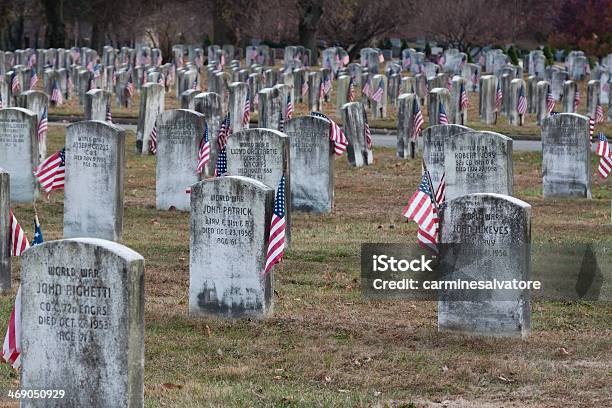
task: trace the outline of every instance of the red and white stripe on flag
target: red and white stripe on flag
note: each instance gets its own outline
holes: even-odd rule
[[[21,227],[13,213],[10,209],[10,217],[11,249],[11,256],[21,256],[24,251],[30,246],[24,230]]]
[[[612,170],[612,156],[602,156],[599,161],[598,172],[602,178],[606,179],[609,175]]]
[[[341,129],[334,121],[330,119],[330,139],[334,145],[334,151],[336,155],[342,155],[347,149],[348,143],[348,139]]]
[[[445,173],[443,173],[442,177],[438,186],[435,197],[437,203],[440,205],[445,202],[446,197],[445,192]]]
[[[2,349],[2,355],[5,361],[11,364],[13,368],[18,368],[20,365],[21,341],[21,287],[19,287],[15,300],[14,306],[10,316],[9,322],[5,336]]]
[[[46,194],[54,190],[62,189],[64,187],[65,179],[65,168],[62,157],[63,153],[62,148],[55,153],[47,158],[36,168],[34,174]]]

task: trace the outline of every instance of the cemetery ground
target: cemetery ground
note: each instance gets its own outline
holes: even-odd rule
[[[611,406],[610,394],[612,306],[608,303],[535,301],[532,305],[532,334],[525,340],[472,337],[437,332],[435,302],[365,301],[361,296],[359,272],[359,247],[364,242],[414,243],[417,226],[402,217],[400,212],[420,180],[420,161],[398,160],[393,149],[375,148],[375,165],[359,168],[349,167],[345,157],[336,158],[335,207],[330,215],[293,214],[292,245],[281,264],[275,268],[274,315],[264,321],[189,318],[188,313],[189,213],[155,210],[155,157],[134,154],[135,136],[130,132],[126,144],[127,158],[123,244],[145,256],[145,407],[257,406],[423,406],[429,403],[441,406],[446,399],[465,406]],[[541,153],[514,152],[514,195],[533,205],[533,242],[611,242],[610,209],[612,186],[593,175],[593,200],[546,200],[542,199]],[[48,200],[38,199],[37,206],[46,240],[62,239],[62,193],[56,193]],[[6,397],[6,390],[19,388],[18,374],[6,364],[0,365],[1,401]],[[19,205],[14,208],[29,236],[32,232],[33,206]],[[0,297],[1,330],[5,330],[14,298],[14,292]],[[49,152],[64,146],[65,128],[50,126]],[[13,289],[19,282],[19,259],[13,263]],[[16,402],[0,402],[0,406],[18,406]],[[591,166],[596,172],[596,157]]]

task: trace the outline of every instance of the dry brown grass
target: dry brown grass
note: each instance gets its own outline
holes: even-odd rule
[[[365,301],[359,289],[359,249],[362,242],[414,243],[416,228],[401,217],[401,209],[419,181],[419,161],[398,161],[391,149],[375,149],[375,165],[358,169],[348,167],[345,158],[337,159],[335,211],[328,215],[294,214],[293,219],[293,243],[283,263],[275,271],[275,313],[264,321],[204,319],[191,319],[187,314],[188,266],[188,214],[155,210],[155,158],[134,155],[134,136],[129,135],[123,243],[146,257],[145,286],[145,395],[147,407],[290,406],[443,406],[446,400],[457,406],[522,407],[610,406],[611,338],[611,304],[539,302],[533,304],[532,334],[526,341],[466,337],[436,332],[436,305],[430,302]],[[515,195],[533,205],[533,241],[578,239],[587,241],[610,240],[610,182],[594,181],[594,200],[545,200],[541,199],[540,153],[514,153]],[[62,238],[62,193],[38,205],[46,240]],[[17,374],[5,365],[0,368],[0,389],[18,388]],[[1,332],[6,326],[13,295],[0,297]],[[16,213],[30,235],[32,207],[16,206]],[[64,130],[52,126],[50,152],[63,144]],[[19,276],[19,262],[14,263],[15,287]],[[561,346],[569,352],[568,356],[558,353]]]

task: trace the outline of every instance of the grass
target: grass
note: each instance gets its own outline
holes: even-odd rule
[[[190,318],[187,313],[189,231],[187,213],[155,210],[155,157],[134,154],[134,133],[130,133],[126,146],[128,151],[125,196],[124,244],[141,253],[146,259],[145,282],[145,407],[338,406],[420,407],[452,401],[458,406],[538,406],[555,407],[578,406],[611,406],[610,391],[612,306],[607,302],[533,302],[532,335],[526,340],[475,338],[437,332],[435,303],[429,302],[387,301],[365,301],[360,294],[359,253],[361,242],[415,242],[416,226],[403,220],[400,211],[419,181],[420,162],[397,160],[392,149],[375,149],[375,165],[358,169],[349,167],[345,158],[337,158],[335,187],[336,199],[334,211],[327,215],[293,214],[293,243],[283,263],[275,271],[275,311],[272,317],[263,321]],[[610,207],[612,187],[597,177],[593,179],[594,200],[544,200],[541,196],[541,153],[514,153],[515,195],[533,205],[533,242],[611,242]],[[62,192],[37,203],[46,241],[62,238]],[[0,390],[18,389],[18,374],[6,365],[0,365]],[[0,296],[0,330],[4,333],[15,293]],[[15,206],[17,216],[31,237],[32,206]],[[50,126],[50,152],[63,145],[65,128]],[[14,288],[19,282],[19,260],[13,263]],[[18,406],[13,401],[0,406]],[[0,401],[7,401],[3,390]]]

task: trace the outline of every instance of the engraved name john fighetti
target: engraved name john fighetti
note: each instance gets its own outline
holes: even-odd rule
[[[110,329],[111,323],[109,317],[113,294],[110,287],[104,285],[100,279],[103,275],[102,271],[94,268],[50,265],[47,268],[48,280],[38,283],[35,293],[39,297],[38,308],[38,325],[48,327],[57,340],[72,343],[84,343],[94,341],[97,331]]]

